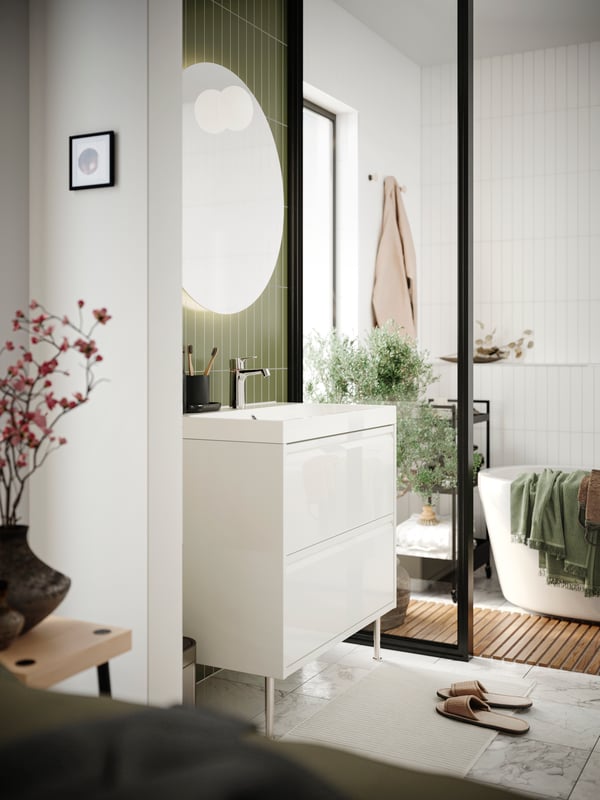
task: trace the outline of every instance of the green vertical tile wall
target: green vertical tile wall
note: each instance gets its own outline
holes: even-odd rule
[[[270,379],[254,378],[246,383],[247,402],[285,401],[287,397],[287,292],[288,288],[287,241],[287,49],[286,0],[183,0],[183,67],[206,61],[220,64],[239,75],[256,97],[268,121],[278,150],[284,185],[284,231],[279,257],[271,279],[263,293],[253,305],[238,314],[223,315],[191,307],[184,294],[183,311],[183,346],[193,345],[195,371],[202,371],[215,345],[219,350],[212,372],[211,399],[229,405],[229,358],[239,356],[257,356],[254,365],[269,368],[271,375]]]

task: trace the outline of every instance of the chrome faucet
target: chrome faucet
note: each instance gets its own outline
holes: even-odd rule
[[[230,375],[231,397],[230,401],[233,408],[245,408],[245,381],[247,377],[254,375],[261,375],[266,378],[270,376],[269,368],[248,369],[245,364],[249,358],[256,358],[256,356],[248,357],[230,358]]]

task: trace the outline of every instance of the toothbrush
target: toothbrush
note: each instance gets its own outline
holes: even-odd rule
[[[194,369],[192,357],[192,345],[188,345],[188,371],[190,376],[194,376]]]
[[[218,351],[217,346],[213,347],[209,361],[204,371],[204,376],[208,376],[211,370]]]

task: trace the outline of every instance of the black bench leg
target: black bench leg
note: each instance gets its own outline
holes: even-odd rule
[[[102,696],[106,696],[111,697],[111,687],[110,680],[109,663],[105,662],[97,666],[98,683],[99,693]]]

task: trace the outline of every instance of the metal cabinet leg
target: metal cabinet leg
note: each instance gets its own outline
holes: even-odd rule
[[[377,661],[381,661],[382,659],[380,655],[381,626],[381,619],[379,616],[374,623],[374,632],[373,637],[374,647],[373,660]]]
[[[267,738],[273,738],[274,718],[274,686],[275,680],[271,677],[265,677],[265,732]]]

